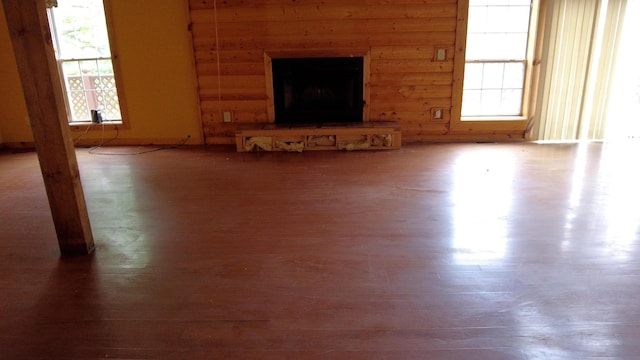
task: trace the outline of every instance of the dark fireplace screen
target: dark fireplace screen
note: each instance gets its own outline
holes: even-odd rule
[[[349,57],[347,58],[300,58],[272,59],[272,65],[274,94],[275,122],[281,124],[333,123],[356,122],[363,122],[363,57]]]

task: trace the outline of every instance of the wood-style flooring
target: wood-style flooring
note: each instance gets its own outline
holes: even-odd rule
[[[90,154],[86,148],[76,150],[96,245],[94,255],[61,259],[35,152],[0,154],[0,359],[588,359],[640,359],[640,171],[638,146],[602,144],[564,145],[514,144],[437,144],[405,146],[396,152],[237,153],[230,147],[186,147],[133,155],[148,148],[112,147],[95,151],[119,155]]]

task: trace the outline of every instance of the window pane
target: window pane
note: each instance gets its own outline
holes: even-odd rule
[[[516,116],[521,113],[522,95],[522,90],[516,90],[510,89],[508,90],[465,90],[463,94],[465,100],[462,109],[462,116]]]
[[[82,75],[85,79],[89,79],[99,74],[96,62],[92,60],[93,61],[81,61],[79,62],[82,73]],[[85,81],[85,89],[90,90],[95,90],[96,88],[95,84],[91,81]]]
[[[464,100],[462,108],[462,116],[470,116],[479,115],[481,112],[480,106],[481,104],[481,98],[482,90],[464,90],[463,95]]]
[[[85,83],[85,78],[81,69],[79,62],[64,62],[62,65],[62,70],[66,88],[71,121],[90,121],[90,116],[85,89],[89,84]]]
[[[487,17],[488,27],[487,32],[496,33],[501,33],[507,31],[505,24],[507,23],[508,15],[508,7],[504,6],[487,6]]]
[[[502,40],[502,46],[501,50],[502,60],[522,60],[526,59],[528,34],[524,33],[516,33],[512,34],[504,34]]]
[[[70,122],[91,121],[91,110],[100,110],[104,120],[120,120],[121,116],[112,64],[110,60],[90,60],[78,61],[71,60],[62,62],[62,68],[71,116]]]
[[[500,107],[499,114],[508,116],[511,115],[519,115],[522,111],[521,107],[522,103],[522,90],[516,89],[506,89],[502,91],[502,95]]]
[[[468,34],[487,33],[487,7],[469,7],[468,26],[467,30]]]
[[[466,60],[525,60],[527,47],[527,34],[486,33],[488,34],[469,34],[467,38],[467,42]]]
[[[503,88],[522,89],[524,84],[524,68],[525,68],[523,63],[505,63],[504,73]]]
[[[482,89],[483,68],[483,64],[470,63],[466,65],[465,69],[464,82],[464,89]]]
[[[483,5],[476,1],[471,4],[469,8],[467,35],[467,45],[466,60],[522,60],[526,58],[526,53],[531,7],[530,1],[517,1],[491,1]]]
[[[485,54],[486,50],[485,44],[487,44],[486,38],[486,34],[468,34],[467,38],[466,59],[469,60],[474,60],[487,59]]]
[[[508,13],[506,18],[502,20],[505,31],[511,33],[528,33],[529,24],[530,10],[531,10],[529,6],[525,6],[517,7],[513,6],[508,8]]]
[[[64,0],[58,2],[58,6],[52,9],[52,18],[55,31],[58,35],[57,42],[58,58],[63,59],[110,57],[109,43],[103,4],[102,0]]]
[[[501,89],[503,84],[504,64],[500,63],[488,63],[484,65],[482,88],[485,89]]]
[[[522,100],[525,66],[524,62],[513,63],[509,62],[499,63],[491,62],[487,63],[468,63],[465,67],[465,77],[463,97],[462,116],[520,116],[522,111]]]
[[[502,99],[502,90],[483,90],[481,97],[481,113],[478,115],[487,115],[496,114],[500,115],[500,110]]]
[[[96,83],[98,91],[96,95],[96,103],[98,107],[102,112],[103,120],[121,119],[121,115],[120,110],[112,64],[111,60],[101,60],[96,62],[99,70],[99,77],[94,78],[94,82]]]
[[[102,60],[98,60],[97,63],[97,68],[99,73],[103,75],[112,75],[114,74],[112,62],[110,59],[106,59]]]

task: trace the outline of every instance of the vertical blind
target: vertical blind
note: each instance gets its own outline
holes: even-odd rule
[[[619,39],[626,0],[559,0],[547,2],[545,10],[547,19],[544,37],[545,41],[544,52],[538,108],[536,112],[535,124],[530,135],[530,139],[561,141],[604,138],[604,130],[606,123],[606,113]]]

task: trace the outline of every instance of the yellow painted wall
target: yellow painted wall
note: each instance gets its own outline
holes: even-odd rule
[[[188,10],[185,2],[177,0],[111,0],[112,28],[115,40],[114,56],[119,56],[123,87],[130,128],[120,128],[118,139],[111,144],[141,144],[156,143],[171,144],[179,142],[187,136],[191,136],[189,143],[202,143],[191,42],[188,27]],[[26,108],[9,38],[4,12],[0,3],[0,77],[2,81],[0,88],[0,130],[4,143],[9,144],[33,141],[26,118]],[[99,141],[103,135],[100,127],[94,126],[88,134],[82,136],[81,142]],[[85,129],[76,129],[71,131],[74,138],[81,136]],[[110,138],[116,133],[107,126],[104,137]]]
[[[9,143],[32,142],[33,140],[28,122],[26,106],[22,92],[22,88],[8,31],[2,4],[0,1],[0,110],[0,142],[5,143]]]

